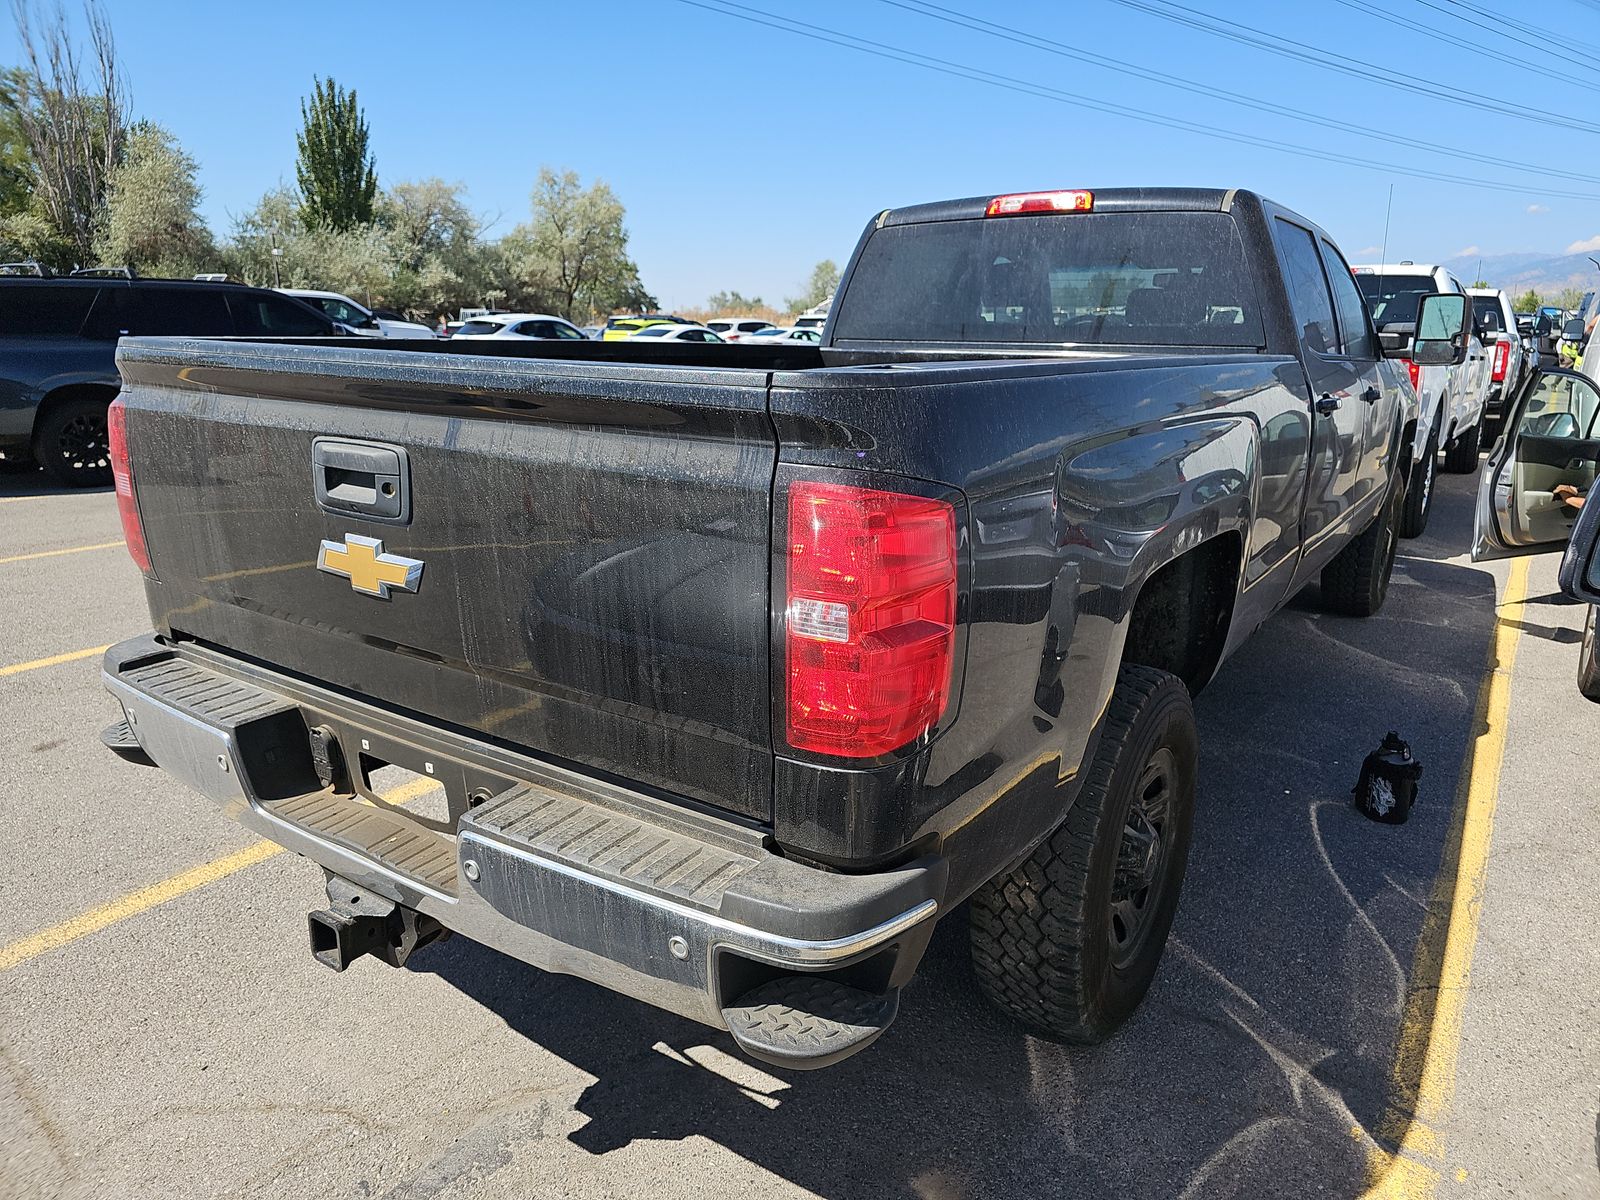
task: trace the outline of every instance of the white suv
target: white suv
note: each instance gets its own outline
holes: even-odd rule
[[[437,337],[436,332],[428,326],[406,320],[395,314],[386,315],[366,308],[344,295],[329,291],[284,288],[279,290],[300,300],[350,328],[353,332],[365,336],[408,339],[429,339]]]
[[[1419,401],[1419,415],[1413,448],[1416,469],[1412,472],[1401,525],[1401,536],[1416,537],[1425,529],[1431,507],[1438,450],[1444,449],[1444,470],[1468,474],[1477,468],[1492,369],[1489,353],[1475,332],[1471,333],[1467,359],[1458,366],[1407,364]],[[1445,267],[1403,261],[1397,264],[1360,264],[1351,267],[1380,335],[1413,334],[1420,300],[1426,294],[1467,294],[1467,288]]]

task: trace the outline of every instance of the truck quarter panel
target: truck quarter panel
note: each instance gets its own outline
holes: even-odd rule
[[[964,835],[1009,845],[1041,837],[1057,822],[1113,684],[1138,587],[1151,572],[1207,539],[1234,531],[1247,552],[1229,648],[1282,601],[1296,556],[1309,427],[1298,362],[1254,355],[1178,359],[1101,357],[1048,363],[950,363],[843,369],[775,377],[772,406],[783,468],[839,468],[944,484],[965,496],[972,583],[961,612],[967,639],[958,717],[918,754],[863,768],[818,765],[778,749],[774,816],[777,841],[826,859],[869,861],[891,855],[922,837]],[[958,856],[979,874],[994,861],[980,851]],[[958,875],[960,890],[983,881]]]

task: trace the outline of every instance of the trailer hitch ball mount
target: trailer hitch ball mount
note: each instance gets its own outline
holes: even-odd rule
[[[329,907],[308,913],[308,928],[313,958],[336,971],[342,971],[362,955],[371,954],[394,967],[402,967],[416,949],[447,937],[449,931],[432,917],[378,895],[330,872],[327,881]]]

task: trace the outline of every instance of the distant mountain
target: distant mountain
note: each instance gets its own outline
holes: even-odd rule
[[[1546,253],[1511,253],[1506,254],[1458,257],[1444,260],[1444,264],[1466,284],[1481,278],[1515,296],[1531,288],[1544,295],[1556,293],[1570,287],[1588,291],[1600,286],[1600,270],[1584,255],[1553,255]]]

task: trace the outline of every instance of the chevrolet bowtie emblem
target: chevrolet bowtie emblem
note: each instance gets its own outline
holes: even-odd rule
[[[418,589],[424,565],[422,561],[384,552],[382,540],[355,534],[346,534],[343,544],[325,539],[321,541],[317,565],[319,570],[348,579],[355,591],[385,599],[389,598],[391,588],[414,592]]]

